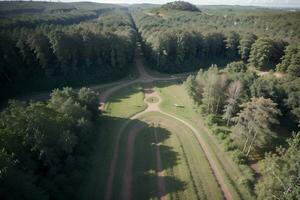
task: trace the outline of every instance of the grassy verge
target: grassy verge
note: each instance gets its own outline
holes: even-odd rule
[[[155,173],[156,169],[155,145],[155,140],[153,132],[153,128],[145,128],[140,131],[137,135],[136,139],[134,152],[133,175],[133,199],[154,199],[157,195],[157,182]]]
[[[174,119],[172,119],[167,116],[157,113],[150,113],[146,115],[144,121],[159,123],[159,127],[155,129],[159,139],[161,156],[163,167],[165,174],[164,180],[165,179],[167,195],[168,199],[222,199],[222,194],[212,173],[205,156],[195,137],[193,135],[192,131],[179,122],[174,122]]]
[[[146,108],[146,104],[144,102],[144,94],[141,89],[142,89],[141,84],[132,84],[115,92],[112,96],[109,97],[107,102],[105,105],[105,115],[111,116],[113,117],[128,118],[133,115],[144,110]]]
[[[207,130],[206,131],[201,122],[200,115],[195,112],[193,108],[193,103],[185,92],[184,87],[180,84],[174,84],[172,85],[164,83],[156,83],[156,89],[162,98],[161,108],[165,111],[176,115],[187,121],[192,125],[199,130],[199,133],[204,140],[208,146],[211,153],[215,160],[220,171],[225,178],[226,183],[232,194],[235,199],[252,199],[254,198],[250,190],[243,184],[243,180],[247,177],[246,170],[242,168],[231,160],[231,159],[228,155],[223,148],[221,148],[216,138],[212,135],[210,131]],[[185,106],[183,107],[177,107],[173,105],[178,104]]]
[[[128,121],[128,117],[133,115],[138,112],[143,111],[146,107],[143,100],[144,96],[142,92],[138,89],[140,85],[136,84],[115,92],[108,100],[108,105],[106,105],[107,112],[104,113],[99,121],[97,131],[98,136],[94,150],[94,154],[92,160],[91,158],[92,164],[91,162],[92,167],[90,171],[87,179],[83,185],[81,195],[82,193],[82,199],[88,199],[93,200],[100,199],[104,199],[106,191],[107,180],[108,178],[110,165],[116,142],[117,135],[119,130],[120,126]],[[125,145],[127,136],[125,134],[121,139],[121,144]],[[128,102],[135,102],[128,106]],[[126,147],[120,147],[120,149],[124,149]]]

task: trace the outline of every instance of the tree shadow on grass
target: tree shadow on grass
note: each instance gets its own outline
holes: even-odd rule
[[[156,172],[162,172],[171,169],[177,165],[180,159],[178,153],[171,147],[161,144],[170,137],[171,133],[167,130],[163,128],[159,127],[150,127],[148,126],[138,133],[135,144],[135,152],[133,170],[133,199],[150,199],[158,197],[159,198],[163,196],[185,190],[186,188],[186,183],[173,176],[168,176],[164,174],[163,176],[158,176]],[[159,149],[161,161],[161,170],[159,170],[157,165],[158,161],[157,150],[159,144]],[[159,182],[163,183],[163,187],[159,189]],[[157,136],[155,139],[154,131],[156,131]]]
[[[142,91],[142,85],[141,87],[140,83],[133,83],[129,85],[121,88],[113,92],[113,94],[108,98],[108,102],[111,103],[115,103],[122,102],[122,100],[127,99],[129,99],[131,95],[135,94]]]
[[[171,133],[164,128],[156,127],[157,137],[158,140],[155,140],[154,133],[154,127],[147,123],[138,119],[131,120],[126,118],[122,118],[106,116],[102,116],[100,122],[96,125],[99,127],[97,133],[99,138],[95,142],[93,155],[91,155],[91,167],[86,172],[86,178],[78,192],[81,199],[104,199],[107,191],[107,182],[111,166],[112,156],[115,148],[118,131],[123,124],[127,123],[127,128],[122,134],[118,153],[117,164],[114,171],[115,171],[112,188],[112,199],[120,199],[120,194],[122,190],[122,184],[124,173],[124,168],[126,159],[125,156],[126,152],[128,135],[133,126],[145,127],[137,133],[134,145],[134,150],[132,174],[132,199],[149,199],[159,197],[158,190],[158,183],[159,179],[163,179],[165,183],[165,192],[161,196],[182,191],[186,189],[187,184],[183,181],[175,177],[166,175],[162,177],[156,175],[157,167],[156,149],[158,144],[159,144],[160,153],[163,164],[161,169],[166,170],[171,169],[177,165],[180,160],[178,153],[169,146],[162,145],[162,143],[170,137]]]

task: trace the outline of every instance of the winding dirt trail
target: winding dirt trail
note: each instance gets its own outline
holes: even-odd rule
[[[225,181],[216,165],[206,144],[203,139],[195,128],[187,122],[183,120],[172,114],[167,113],[159,109],[159,104],[161,100],[159,96],[155,91],[147,93],[145,90],[145,99],[150,96],[156,97],[160,100],[156,103],[150,103],[145,101],[148,106],[147,109],[129,118],[119,129],[117,135],[116,142],[113,154],[108,178],[107,182],[107,186],[105,199],[110,200],[112,197],[112,188],[118,153],[119,149],[121,136],[125,129],[127,127],[131,120],[139,118],[142,115],[148,112],[157,111],[178,121],[192,130],[196,137],[205,154],[211,168],[222,191],[224,195],[224,198],[229,200],[233,199],[231,194],[225,182]],[[98,89],[111,87],[99,95],[99,102],[100,104],[99,109],[104,110],[105,108],[105,103],[108,97],[112,95],[116,91],[122,88],[130,85],[136,83],[152,83],[155,81],[168,81],[177,80],[188,76],[188,73],[180,74],[176,76],[162,77],[154,77],[148,74],[142,62],[142,58],[140,56],[138,52],[137,52],[135,60],[136,64],[139,74],[139,78],[132,80],[123,80],[107,84],[103,84],[95,85],[90,88],[94,89]],[[21,100],[46,100],[50,98],[50,92],[43,93],[21,97]],[[125,187],[124,192],[124,199],[128,199],[131,195],[131,176],[129,173],[130,177],[124,178],[130,180],[125,182],[127,186]],[[135,134],[128,138],[128,144],[134,144]],[[130,172],[131,170],[131,164],[129,163],[127,167]],[[129,149],[129,156],[132,157],[131,155]],[[158,153],[156,157],[160,157]],[[138,132],[132,131],[136,134]],[[149,87],[148,90],[152,90]],[[128,160],[128,154],[126,158]],[[159,186],[162,183],[158,183]],[[159,172],[159,165],[158,170]]]
[[[117,134],[117,138],[113,155],[110,168],[109,175],[107,182],[107,187],[105,199],[108,200],[112,199],[112,189],[113,183],[120,143],[121,136],[124,131],[129,124],[131,120],[136,119],[146,113],[155,111],[170,117],[186,126],[191,129],[194,134],[206,157],[212,171],[223,193],[224,198],[227,200],[232,200],[233,198],[227,186],[223,177],[210,153],[209,149],[198,131],[192,125],[180,118],[172,114],[162,111],[159,106],[161,99],[157,92],[153,90],[153,85],[152,85],[154,81],[168,81],[175,80],[182,77],[159,78],[153,77],[147,73],[142,62],[140,57],[138,55],[136,58],[136,65],[138,69],[140,76],[138,79],[132,81],[128,81],[113,87],[101,94],[100,99],[102,109],[105,109],[104,105],[108,97],[114,92],[118,90],[131,84],[138,83],[144,83],[144,89],[145,97],[144,101],[148,107],[143,111],[136,114],[128,119],[120,128]],[[126,153],[126,161],[124,175],[122,181],[121,199],[127,200],[131,200],[132,184],[132,168],[135,137],[140,129],[133,128],[130,133],[128,137]],[[160,178],[164,174],[161,172],[162,166],[159,149],[159,145],[156,152],[157,164],[157,174]],[[159,195],[158,193],[159,199],[165,199],[165,197],[161,194],[165,194],[165,184],[163,179],[159,179],[158,185]],[[150,97],[154,97],[158,99],[158,102],[154,103],[150,103],[145,100]]]

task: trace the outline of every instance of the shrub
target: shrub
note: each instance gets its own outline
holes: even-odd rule
[[[227,136],[224,132],[219,132],[218,134],[218,138],[222,140],[224,140],[228,137]]]
[[[226,138],[224,141],[224,145],[225,151],[231,151],[236,149],[237,148],[234,144],[232,139],[230,138]]]
[[[249,178],[242,177],[240,178],[239,178],[238,182],[242,185],[243,185],[248,188],[250,189],[253,188],[253,182],[252,184],[251,180],[247,179]]]
[[[209,127],[212,127],[213,125],[218,123],[218,117],[217,116],[213,114],[209,114],[206,118],[206,122]]]
[[[238,164],[245,164],[246,160],[246,158],[244,154],[238,149],[234,149],[236,150],[232,151],[232,154],[231,154],[233,161],[237,163]]]

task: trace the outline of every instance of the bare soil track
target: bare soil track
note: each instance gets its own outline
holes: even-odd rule
[[[105,199],[108,200],[112,198],[112,188],[117,159],[118,154],[119,150],[120,140],[122,134],[125,130],[129,123],[131,119],[136,119],[148,112],[156,111],[160,113],[170,117],[179,122],[191,129],[200,145],[205,155],[213,173],[223,193],[224,198],[228,200],[233,199],[231,194],[225,182],[224,178],[221,174],[215,162],[212,157],[210,152],[206,144],[203,139],[200,135],[198,131],[192,125],[180,118],[172,114],[167,113],[161,110],[159,107],[161,100],[160,96],[152,89],[152,83],[155,81],[168,81],[175,80],[183,77],[176,77],[156,78],[149,75],[146,71],[140,57],[138,55],[136,58],[136,65],[138,69],[140,76],[138,79],[121,83],[118,85],[111,88],[105,92],[101,94],[100,99],[101,105],[103,109],[107,98],[114,92],[122,88],[134,83],[144,83],[145,103],[147,104],[147,108],[143,111],[134,115],[127,121],[121,126],[118,132],[117,139],[114,150],[108,179],[107,184],[106,196]],[[133,154],[133,150],[135,139],[136,134],[138,133],[138,129],[134,128],[130,133],[128,137],[126,155],[126,161],[121,195],[121,199],[127,200],[131,199],[132,171]],[[163,179],[158,179],[158,199],[164,199],[166,198],[160,194],[165,194],[165,184]],[[157,176],[163,177],[160,154],[158,145],[156,152],[157,162]],[[147,102],[146,99],[149,97],[153,97],[158,98],[158,102],[154,103]],[[157,135],[155,135],[156,139],[157,141]]]
[[[163,178],[164,176],[162,164],[160,153],[160,143],[159,145],[158,140],[159,142],[157,134],[156,129],[154,129],[154,133],[156,144],[156,150],[157,166],[156,173],[157,177],[161,177],[162,178],[158,178],[157,183],[158,181],[158,197],[163,200],[165,200],[166,199],[164,195],[165,193],[166,195],[166,189],[165,182]]]

